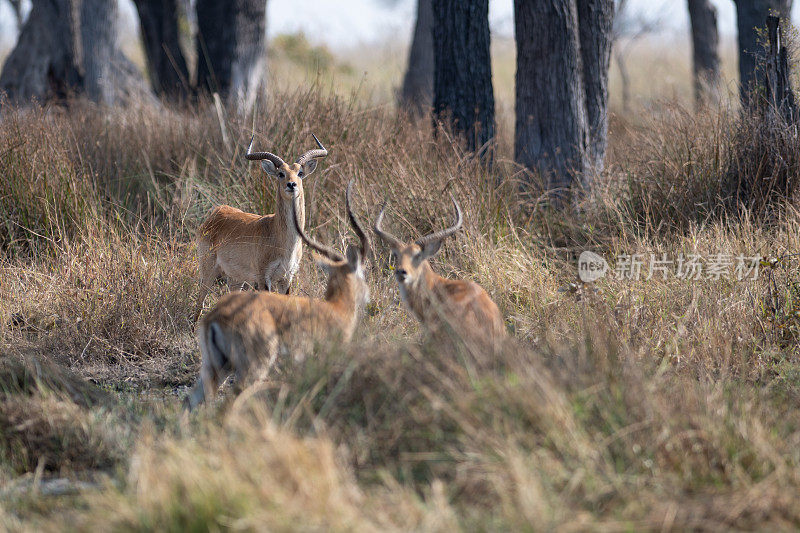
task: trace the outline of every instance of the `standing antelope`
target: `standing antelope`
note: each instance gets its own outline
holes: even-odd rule
[[[381,228],[386,206],[385,202],[374,224],[374,232],[391,248],[395,263],[395,274],[402,299],[412,314],[432,332],[440,331],[444,321],[465,337],[484,345],[492,345],[505,336],[504,321],[498,308],[486,291],[478,284],[471,281],[446,279],[434,272],[427,259],[437,253],[443,240],[460,229],[463,221],[462,211],[452,194],[451,199],[456,211],[456,223],[451,227],[424,237],[411,244],[404,243]]]
[[[307,151],[290,166],[278,156],[269,152],[252,152],[252,139],[245,155],[248,160],[261,160],[261,166],[265,173],[276,179],[277,189],[276,213],[263,216],[249,213],[227,205],[218,206],[211,211],[198,230],[197,240],[200,286],[194,317],[195,322],[202,312],[204,301],[215,280],[224,275],[231,281],[241,284],[248,283],[259,289],[288,294],[292,280],[298,269],[302,254],[301,242],[290,217],[293,206],[297,201],[299,226],[303,228],[305,221],[303,179],[312,174],[317,167],[318,159],[327,156],[328,152],[318,139],[312,134],[319,148]]]
[[[346,258],[331,248],[321,245],[306,235],[301,226],[298,210],[292,209],[292,219],[295,229],[305,243],[319,254],[317,259],[328,274],[327,290],[323,299],[318,299],[265,292],[239,292],[228,294],[201,320],[197,333],[202,359],[200,375],[196,384],[186,400],[187,407],[191,409],[203,402],[206,396],[213,397],[220,383],[231,373],[235,373],[240,384],[247,375],[249,368],[255,363],[263,364],[262,371],[267,372],[276,359],[280,348],[284,348],[300,361],[316,341],[326,339],[348,342],[352,336],[363,308],[368,298],[368,290],[363,267],[370,248],[368,239],[359,221],[351,209],[351,181],[346,190],[346,207],[349,221],[360,241],[360,247],[347,246]]]

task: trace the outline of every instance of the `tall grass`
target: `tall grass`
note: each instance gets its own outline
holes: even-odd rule
[[[104,111],[78,100],[65,109],[1,110],[0,148],[0,378],[9,385],[0,388],[0,523],[9,528],[64,529],[63,515],[78,529],[369,529],[706,529],[791,528],[800,523],[795,502],[800,494],[800,376],[794,330],[796,263],[788,254],[798,248],[800,229],[792,198],[782,194],[775,216],[731,200],[735,181],[750,172],[742,122],[724,109],[696,114],[664,104],[639,123],[614,122],[607,171],[592,194],[574,212],[552,212],[521,195],[508,141],[502,138],[491,169],[470,158],[446,131],[434,136],[427,122],[398,117],[392,109],[314,88],[275,94],[251,116],[217,115],[209,101],[191,109],[149,108]],[[341,192],[349,179],[356,179],[358,214],[371,221],[383,199],[388,201],[391,232],[411,239],[450,222],[449,189],[465,210],[465,229],[446,242],[433,267],[444,275],[472,279],[485,286],[502,310],[513,338],[492,358],[471,346],[428,340],[400,303],[386,250],[377,244],[368,276],[373,303],[349,346],[322,346],[302,364],[286,364],[268,380],[188,417],[180,415],[180,401],[200,365],[189,317],[196,288],[193,233],[207,210],[220,201],[263,214],[274,208],[274,185],[242,156],[253,130],[257,146],[290,158],[309,147],[313,131],[331,153],[305,185],[310,231],[320,241],[338,245],[347,233]],[[590,247],[612,263],[617,254],[745,254],[784,258],[756,280],[654,278],[629,281],[610,275],[589,286],[576,283],[575,253]],[[321,296],[325,277],[304,259],[295,293]],[[90,481],[67,496],[47,497],[41,487],[54,477]],[[792,184],[797,168],[787,164],[758,178],[780,171]]]

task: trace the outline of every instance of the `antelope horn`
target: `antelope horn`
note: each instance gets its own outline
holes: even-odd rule
[[[254,140],[254,134],[252,137],[245,156],[249,160],[268,160],[272,162],[276,168],[280,168],[286,164],[280,157],[272,153],[268,152],[253,152],[252,148]]]
[[[319,148],[310,150],[305,153],[299,157],[296,161],[296,163],[302,166],[310,160],[310,159],[326,157],[328,154],[327,150],[322,144],[316,136],[312,132],[312,136],[317,144]]]
[[[380,239],[393,248],[399,248],[402,246],[402,242],[394,236],[382,229],[382,223],[387,203],[388,202],[384,201],[380,211],[374,223],[373,230]]]
[[[416,241],[416,244],[422,248],[429,243],[434,241],[441,240],[455,233],[461,228],[463,221],[463,215],[459,205],[452,194],[450,194],[454,206],[456,211],[456,221],[453,226],[448,228],[431,234],[421,238]]]
[[[331,248],[323,245],[315,241],[306,235],[299,222],[297,213],[296,202],[303,200],[299,198],[296,198],[292,208],[293,215],[292,217],[295,228],[302,240],[310,247],[333,262],[340,262],[346,260],[343,256]]]
[[[351,191],[353,184],[353,179],[348,184],[346,191],[346,210],[350,223],[358,237],[360,241],[360,250],[362,261],[366,261],[367,257],[370,252],[370,244],[367,235],[358,219],[351,209]]]

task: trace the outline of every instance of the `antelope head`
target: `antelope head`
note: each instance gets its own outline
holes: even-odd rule
[[[428,266],[428,259],[439,251],[442,241],[459,230],[462,226],[463,218],[460,206],[451,193],[451,199],[456,212],[456,221],[451,227],[428,235],[419,239],[413,243],[405,243],[381,228],[386,206],[385,201],[375,222],[374,231],[382,241],[390,247],[395,263],[395,275],[399,285],[403,288],[408,286],[413,287],[423,276]]]
[[[349,221],[360,242],[358,247],[348,245],[344,256],[332,248],[318,243],[306,234],[300,225],[295,209],[293,219],[296,230],[301,238],[315,253],[315,260],[328,275],[328,282],[326,294],[326,299],[330,299],[333,295],[346,293],[348,289],[352,290],[357,310],[369,302],[369,293],[364,272],[364,266],[370,250],[369,240],[360,222],[351,209],[351,192],[353,181],[350,181],[346,190],[346,209]]]
[[[328,156],[328,151],[313,133],[311,134],[319,148],[307,151],[296,160],[293,164],[289,165],[281,157],[269,152],[252,152],[254,136],[252,137],[246,153],[246,159],[251,160],[261,160],[261,166],[264,172],[278,181],[278,190],[282,199],[289,201],[301,196],[303,189],[302,180],[313,173],[317,166],[318,159]]]

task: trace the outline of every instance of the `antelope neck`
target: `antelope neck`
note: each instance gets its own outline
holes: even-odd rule
[[[278,191],[276,211],[276,218],[280,220],[279,224],[285,224],[288,229],[287,235],[294,239],[300,239],[297,233],[292,220],[292,207],[290,201],[285,200],[281,195],[280,191]],[[297,210],[298,220],[301,228],[305,228],[305,219],[304,196],[302,192],[293,200]]]
[[[421,271],[414,283],[413,287],[408,287],[405,292],[410,306],[416,313],[422,315],[429,306],[433,297],[433,289],[440,276],[434,272],[427,261],[420,267]]]

